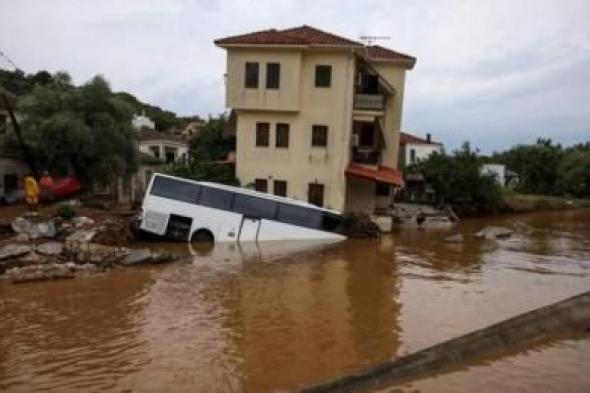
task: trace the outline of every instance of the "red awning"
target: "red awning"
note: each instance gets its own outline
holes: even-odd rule
[[[373,181],[386,183],[400,187],[404,185],[403,172],[395,169],[380,165],[376,167],[367,166],[362,164],[350,163],[345,171],[346,175],[353,176]]]

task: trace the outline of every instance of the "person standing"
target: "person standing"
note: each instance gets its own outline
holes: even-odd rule
[[[54,186],[54,182],[52,178],[47,170],[45,170],[42,176],[39,181],[40,191],[41,198],[45,201],[53,201],[54,197],[53,190]]]
[[[24,183],[25,195],[30,215],[34,216],[38,214],[37,212],[38,208],[39,196],[39,188],[38,184],[36,180],[32,174],[28,174],[24,179]]]

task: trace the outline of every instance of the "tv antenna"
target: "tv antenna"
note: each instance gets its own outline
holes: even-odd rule
[[[388,40],[392,38],[389,36],[380,36],[362,35],[364,36],[360,36],[360,40],[361,40],[366,44],[364,45],[368,46],[372,45],[375,42],[379,40]]]
[[[3,58],[11,65],[17,70],[20,68],[1,50],[0,51],[0,57]]]

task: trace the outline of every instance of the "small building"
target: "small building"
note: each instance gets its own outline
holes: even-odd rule
[[[505,187],[505,165],[501,164],[493,164],[483,164],[481,168],[481,173],[492,176],[501,187]]]
[[[183,137],[162,132],[147,128],[142,128],[139,132],[139,146],[138,146],[140,153],[145,153],[168,164],[188,159],[188,154],[189,148],[187,140]]]
[[[149,117],[145,116],[145,112],[140,115],[134,115],[133,119],[132,120],[132,125],[135,129],[139,131],[143,129],[144,128],[155,129],[155,124]]]
[[[180,134],[184,136],[187,139],[191,139],[197,135],[203,127],[205,125],[205,121],[198,119],[200,120],[194,120],[190,122],[181,130]]]
[[[433,141],[431,138],[431,134],[426,134],[426,138],[422,138],[402,131],[400,137],[399,160],[399,164],[402,169],[417,163],[419,161],[427,159],[433,152],[442,152],[443,145],[441,143]]]

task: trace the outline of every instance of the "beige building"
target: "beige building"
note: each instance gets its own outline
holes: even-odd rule
[[[215,44],[227,50],[226,104],[236,114],[236,176],[243,185],[279,195],[284,195],[341,211],[371,211],[390,203],[393,188],[402,185],[402,174],[397,169],[398,151],[406,70],[412,69],[416,61],[413,57],[378,46],[369,46],[307,26],[282,30],[267,30],[215,40]]]

